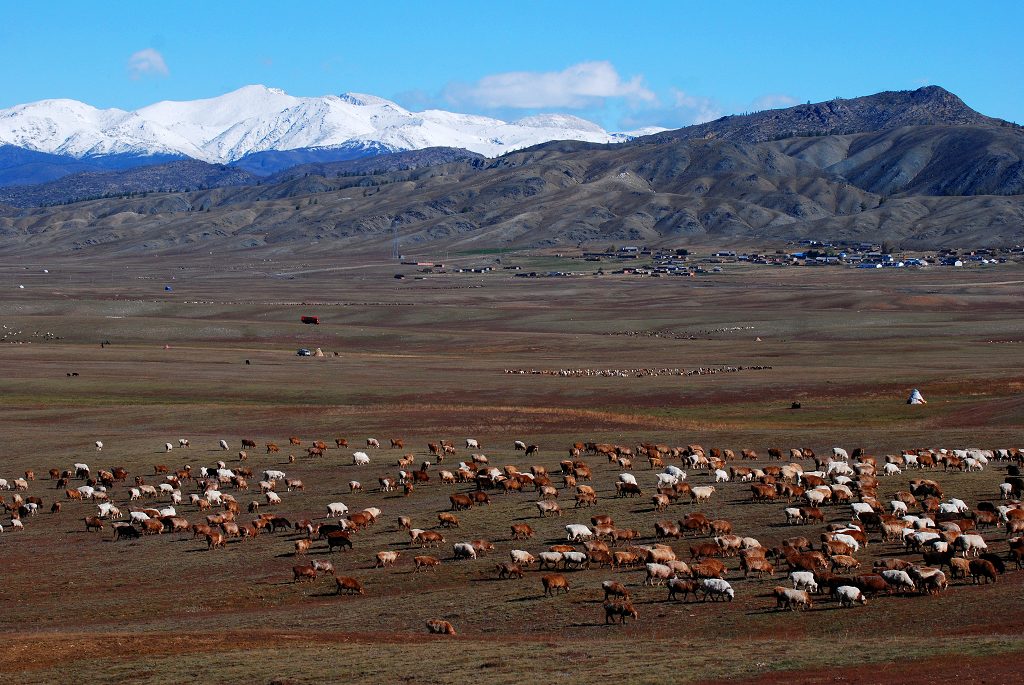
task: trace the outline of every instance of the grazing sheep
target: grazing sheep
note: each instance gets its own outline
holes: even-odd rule
[[[847,585],[837,586],[833,591],[833,595],[839,600],[840,606],[847,607],[851,607],[858,602],[863,605],[867,605],[867,599],[859,588]]]
[[[457,634],[451,623],[447,621],[439,619],[430,619],[426,621],[426,626],[430,634],[438,634],[451,635],[453,636]]]

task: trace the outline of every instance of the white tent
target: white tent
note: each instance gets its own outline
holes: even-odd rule
[[[925,404],[927,403],[921,394],[919,390],[915,388],[912,391],[907,401],[907,404],[917,405],[918,404]]]

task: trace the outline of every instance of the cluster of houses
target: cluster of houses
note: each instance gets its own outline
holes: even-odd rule
[[[900,268],[920,268],[932,266],[946,266],[957,267],[999,264],[1024,257],[1024,247],[965,250],[944,249],[934,253],[909,256],[894,254],[875,243],[847,241],[821,241],[806,239],[792,244],[793,248],[761,253],[722,249],[703,255],[693,254],[689,249],[634,246],[611,247],[604,251],[584,251],[570,259],[601,263],[596,272],[599,276],[607,273],[658,277],[663,276],[695,277],[700,274],[720,272],[725,264],[751,264],[775,266],[838,266],[865,269]],[[402,262],[420,267],[418,272],[426,274],[463,273],[483,274],[495,271],[512,271],[516,278],[558,278],[591,275],[592,271],[526,271],[517,265],[502,265],[496,260],[497,265],[445,268],[444,264],[432,262]]]

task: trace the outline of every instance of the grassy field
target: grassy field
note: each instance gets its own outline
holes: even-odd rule
[[[680,503],[661,515],[650,508],[654,477],[643,463],[634,470],[646,496],[615,499],[617,467],[590,456],[599,506],[574,511],[570,491],[560,494],[565,516],[539,520],[532,493],[492,495],[493,505],[460,513],[461,528],[447,532],[438,571],[414,573],[408,535],[396,527],[397,515],[410,515],[418,527],[434,528],[451,492],[469,489],[431,482],[407,496],[377,492],[378,477],[396,474],[402,453],[428,459],[427,443],[450,438],[460,449],[442,468],[467,457],[464,438],[478,438],[492,465],[543,465],[552,471],[577,439],[633,445],[642,440],[738,449],[862,447],[878,457],[913,447],[1023,447],[1024,269],[859,272],[845,269],[734,269],[693,279],[647,279],[612,275],[567,279],[515,279],[507,272],[413,276],[413,267],[318,261],[197,262],[0,264],[0,477],[11,480],[28,468],[39,475],[27,494],[44,498],[44,512],[0,536],[6,581],[0,585],[0,626],[8,637],[0,668],[23,682],[103,681],[172,684],[215,674],[222,682],[455,682],[484,674],[489,682],[590,681],[595,673],[641,683],[775,678],[808,683],[833,674],[857,682],[903,682],[908,674],[884,663],[913,662],[919,673],[1010,683],[1001,667],[1024,654],[1019,607],[1024,574],[1011,572],[992,585],[955,584],[942,597],[881,597],[862,608],[841,610],[825,597],[808,613],[776,612],[770,593],[786,576],[747,581],[729,559],[736,600],[732,604],[667,602],[665,588],[642,587],[642,571],[597,569],[569,573],[570,594],[544,599],[537,570],[520,580],[496,580],[493,566],[516,547],[536,552],[565,539],[564,526],[605,512],[652,543],[654,520],[680,518],[692,508]],[[292,556],[297,533],[268,534],[212,551],[189,535],[165,535],[114,543],[108,530],[87,534],[81,520],[95,505],[66,501],[44,473],[83,460],[96,469],[121,466],[153,483],[154,464],[208,466],[223,458],[235,467],[241,438],[282,445],[280,455],[249,450],[254,486],[262,469],[277,467],[306,483],[305,492],[282,492],[283,505],[268,507],[291,519],[323,517],[329,501],[384,510],[380,522],[355,536],[355,549],[331,554],[318,542],[306,558]],[[704,510],[768,545],[795,534],[817,537],[819,527],[785,527],[781,504],[751,504],[747,484],[724,483]],[[996,464],[981,473],[928,474],[970,504],[996,499],[1006,467]],[[624,377],[509,374],[505,370],[713,368],[771,367],[705,375]],[[641,618],[625,626],[604,626],[599,583],[611,577],[629,585]],[[337,597],[330,577],[293,584],[291,566],[331,558],[341,573],[362,579],[366,596]],[[493,540],[497,551],[476,561],[450,561],[453,541]],[[857,556],[868,567],[875,558],[904,554],[899,546],[874,542]],[[352,452],[372,436],[382,441],[369,466],[352,466]],[[427,618],[446,618],[457,627],[455,639],[426,635]],[[538,533],[531,542],[512,542],[508,525],[527,521]],[[403,552],[396,568],[373,569],[374,555],[383,549]],[[511,447],[516,439],[540,445],[540,455],[527,460]],[[323,458],[307,458],[304,448],[316,438],[332,445]],[[885,479],[881,491],[888,497],[916,475]],[[994,551],[1006,551],[1005,533],[984,531]],[[923,407],[903,404],[914,386],[930,401]],[[126,485],[110,493],[123,512],[130,508]],[[849,520],[848,506],[828,508],[829,521]],[[205,516],[186,503],[177,511],[195,523]],[[322,348],[324,358],[295,356],[297,347]],[[234,493],[242,505],[261,498],[256,489]],[[180,437],[190,438],[191,449],[163,450]],[[287,463],[288,435],[304,439]],[[320,327],[299,324],[304,313],[320,316]],[[386,449],[390,438],[404,438],[406,450]],[[690,541],[677,541],[675,551],[687,560]],[[347,437],[352,449],[333,449],[334,437]],[[693,471],[693,484],[710,482],[709,473]],[[364,493],[348,493],[352,478],[363,482]],[[62,513],[49,514],[52,500],[63,500]],[[478,263],[483,252],[452,262]]]

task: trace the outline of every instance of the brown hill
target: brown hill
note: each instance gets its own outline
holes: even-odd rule
[[[917,247],[1006,245],[1024,242],[1024,133],[1019,127],[977,114],[942,89],[880,95],[818,106],[826,125],[863,125],[868,131],[774,139],[777,133],[807,114],[800,107],[780,111],[778,120],[761,113],[719,124],[714,135],[663,134],[620,145],[550,143],[485,162],[474,159],[364,175],[291,177],[281,183],[91,201],[62,207],[0,212],[0,236],[7,251],[58,251],[101,247],[120,252],[187,251],[199,248],[330,251],[340,247],[388,252],[396,235],[404,250],[579,245],[603,246],[615,241],[677,245],[805,238],[883,241]],[[765,135],[764,143],[742,140]]]

